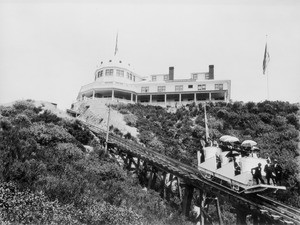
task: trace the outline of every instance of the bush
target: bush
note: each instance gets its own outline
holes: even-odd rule
[[[124,120],[128,126],[130,126],[135,127],[136,125],[137,117],[135,115],[131,114],[128,114],[124,115]]]
[[[1,220],[7,223],[18,224],[82,224],[77,220],[80,216],[80,212],[75,209],[72,205],[68,205],[62,206],[56,201],[52,202],[48,200],[46,196],[41,192],[35,193],[28,191],[23,192],[18,190],[15,184],[10,182],[11,183],[0,183],[0,200]]]

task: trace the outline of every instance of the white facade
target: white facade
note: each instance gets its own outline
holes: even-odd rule
[[[87,98],[104,98],[108,100],[136,103],[157,105],[166,106],[172,106],[183,105],[194,102],[213,101],[222,101],[227,102],[230,100],[231,80],[214,80],[214,65],[209,65],[209,72],[192,73],[189,79],[174,79],[174,67],[169,67],[169,74],[156,74],[145,77],[134,73],[130,65],[118,59],[114,59],[106,62],[101,62],[100,68],[95,71],[94,78],[94,82],[86,85],[82,86],[77,97],[77,101],[81,101]]]

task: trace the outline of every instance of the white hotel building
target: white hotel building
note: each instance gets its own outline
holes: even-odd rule
[[[101,99],[116,102],[139,103],[144,104],[159,105],[164,107],[169,106],[176,106],[185,105],[193,102],[197,103],[209,101],[222,101],[227,102],[230,100],[231,86],[231,80],[214,80],[214,66],[210,64],[208,72],[201,72],[191,73],[190,78],[184,79],[174,79],[174,67],[169,67],[169,73],[165,74],[154,74],[147,77],[134,73],[129,64],[121,60],[115,58],[101,63],[100,68],[95,71],[94,80],[92,83],[82,86],[77,97],[77,104],[88,99]]]

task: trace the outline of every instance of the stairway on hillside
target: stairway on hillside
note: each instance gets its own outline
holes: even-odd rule
[[[93,124],[97,126],[102,129],[107,129],[108,110],[108,101],[100,99],[89,99],[79,104],[79,105],[76,111],[78,111],[80,115],[78,118],[82,120]],[[110,112],[110,119],[109,124],[113,126],[113,127],[117,127],[124,135],[128,132],[132,134],[131,135],[136,137],[138,132],[136,128],[128,126],[124,120],[124,116],[122,114],[115,110],[111,109]]]

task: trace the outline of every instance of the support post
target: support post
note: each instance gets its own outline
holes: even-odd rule
[[[165,186],[166,172],[163,172],[162,177],[162,179],[160,185],[160,195],[164,200],[165,198]]]
[[[165,107],[167,104],[167,94],[165,94],[164,97]]]
[[[180,185],[180,178],[177,177],[177,183],[179,195],[180,200],[182,201],[182,191]]]
[[[236,208],[236,214],[237,218],[236,223],[238,225],[246,224],[246,218],[247,214],[244,209],[243,209],[239,207],[240,208]]]
[[[151,189],[154,189],[155,187],[157,176],[157,170],[156,169],[152,169],[155,171],[153,171],[153,175],[152,180],[150,186]]]
[[[173,178],[173,176],[171,173],[169,176],[169,180],[170,184],[169,185],[166,189],[166,200],[169,201],[170,199],[171,190],[172,184],[173,180],[172,182]]]
[[[183,200],[183,214],[187,217],[189,217],[189,215],[191,207],[191,202],[192,200],[194,187],[190,185],[186,185],[185,188]]]
[[[217,213],[218,213],[219,225],[223,225],[223,223],[221,213],[219,201],[218,197],[215,198]]]
[[[253,213],[252,216],[252,221],[253,225],[259,225],[259,219],[257,214]]]
[[[150,189],[151,187],[152,180],[153,176],[153,172],[151,169],[150,176],[148,182],[148,187],[146,188]]]
[[[138,158],[137,160],[136,171],[138,175],[139,172],[140,162],[140,158]]]
[[[207,193],[205,191],[201,190],[199,190],[201,202],[200,211],[200,223],[203,224],[204,224],[205,220],[205,215],[204,211],[205,213],[204,209],[206,205],[207,195]]]
[[[182,96],[183,95],[179,94],[179,100],[180,106],[182,103]]]
[[[129,160],[127,168],[130,172],[132,166],[132,162],[133,158],[129,156],[129,158],[128,156]]]
[[[114,90],[112,90],[112,101],[114,101]]]
[[[109,133],[109,127],[110,113],[110,104],[109,104],[108,108],[108,112],[107,127],[106,139],[105,148],[105,155],[107,152],[108,143]]]

